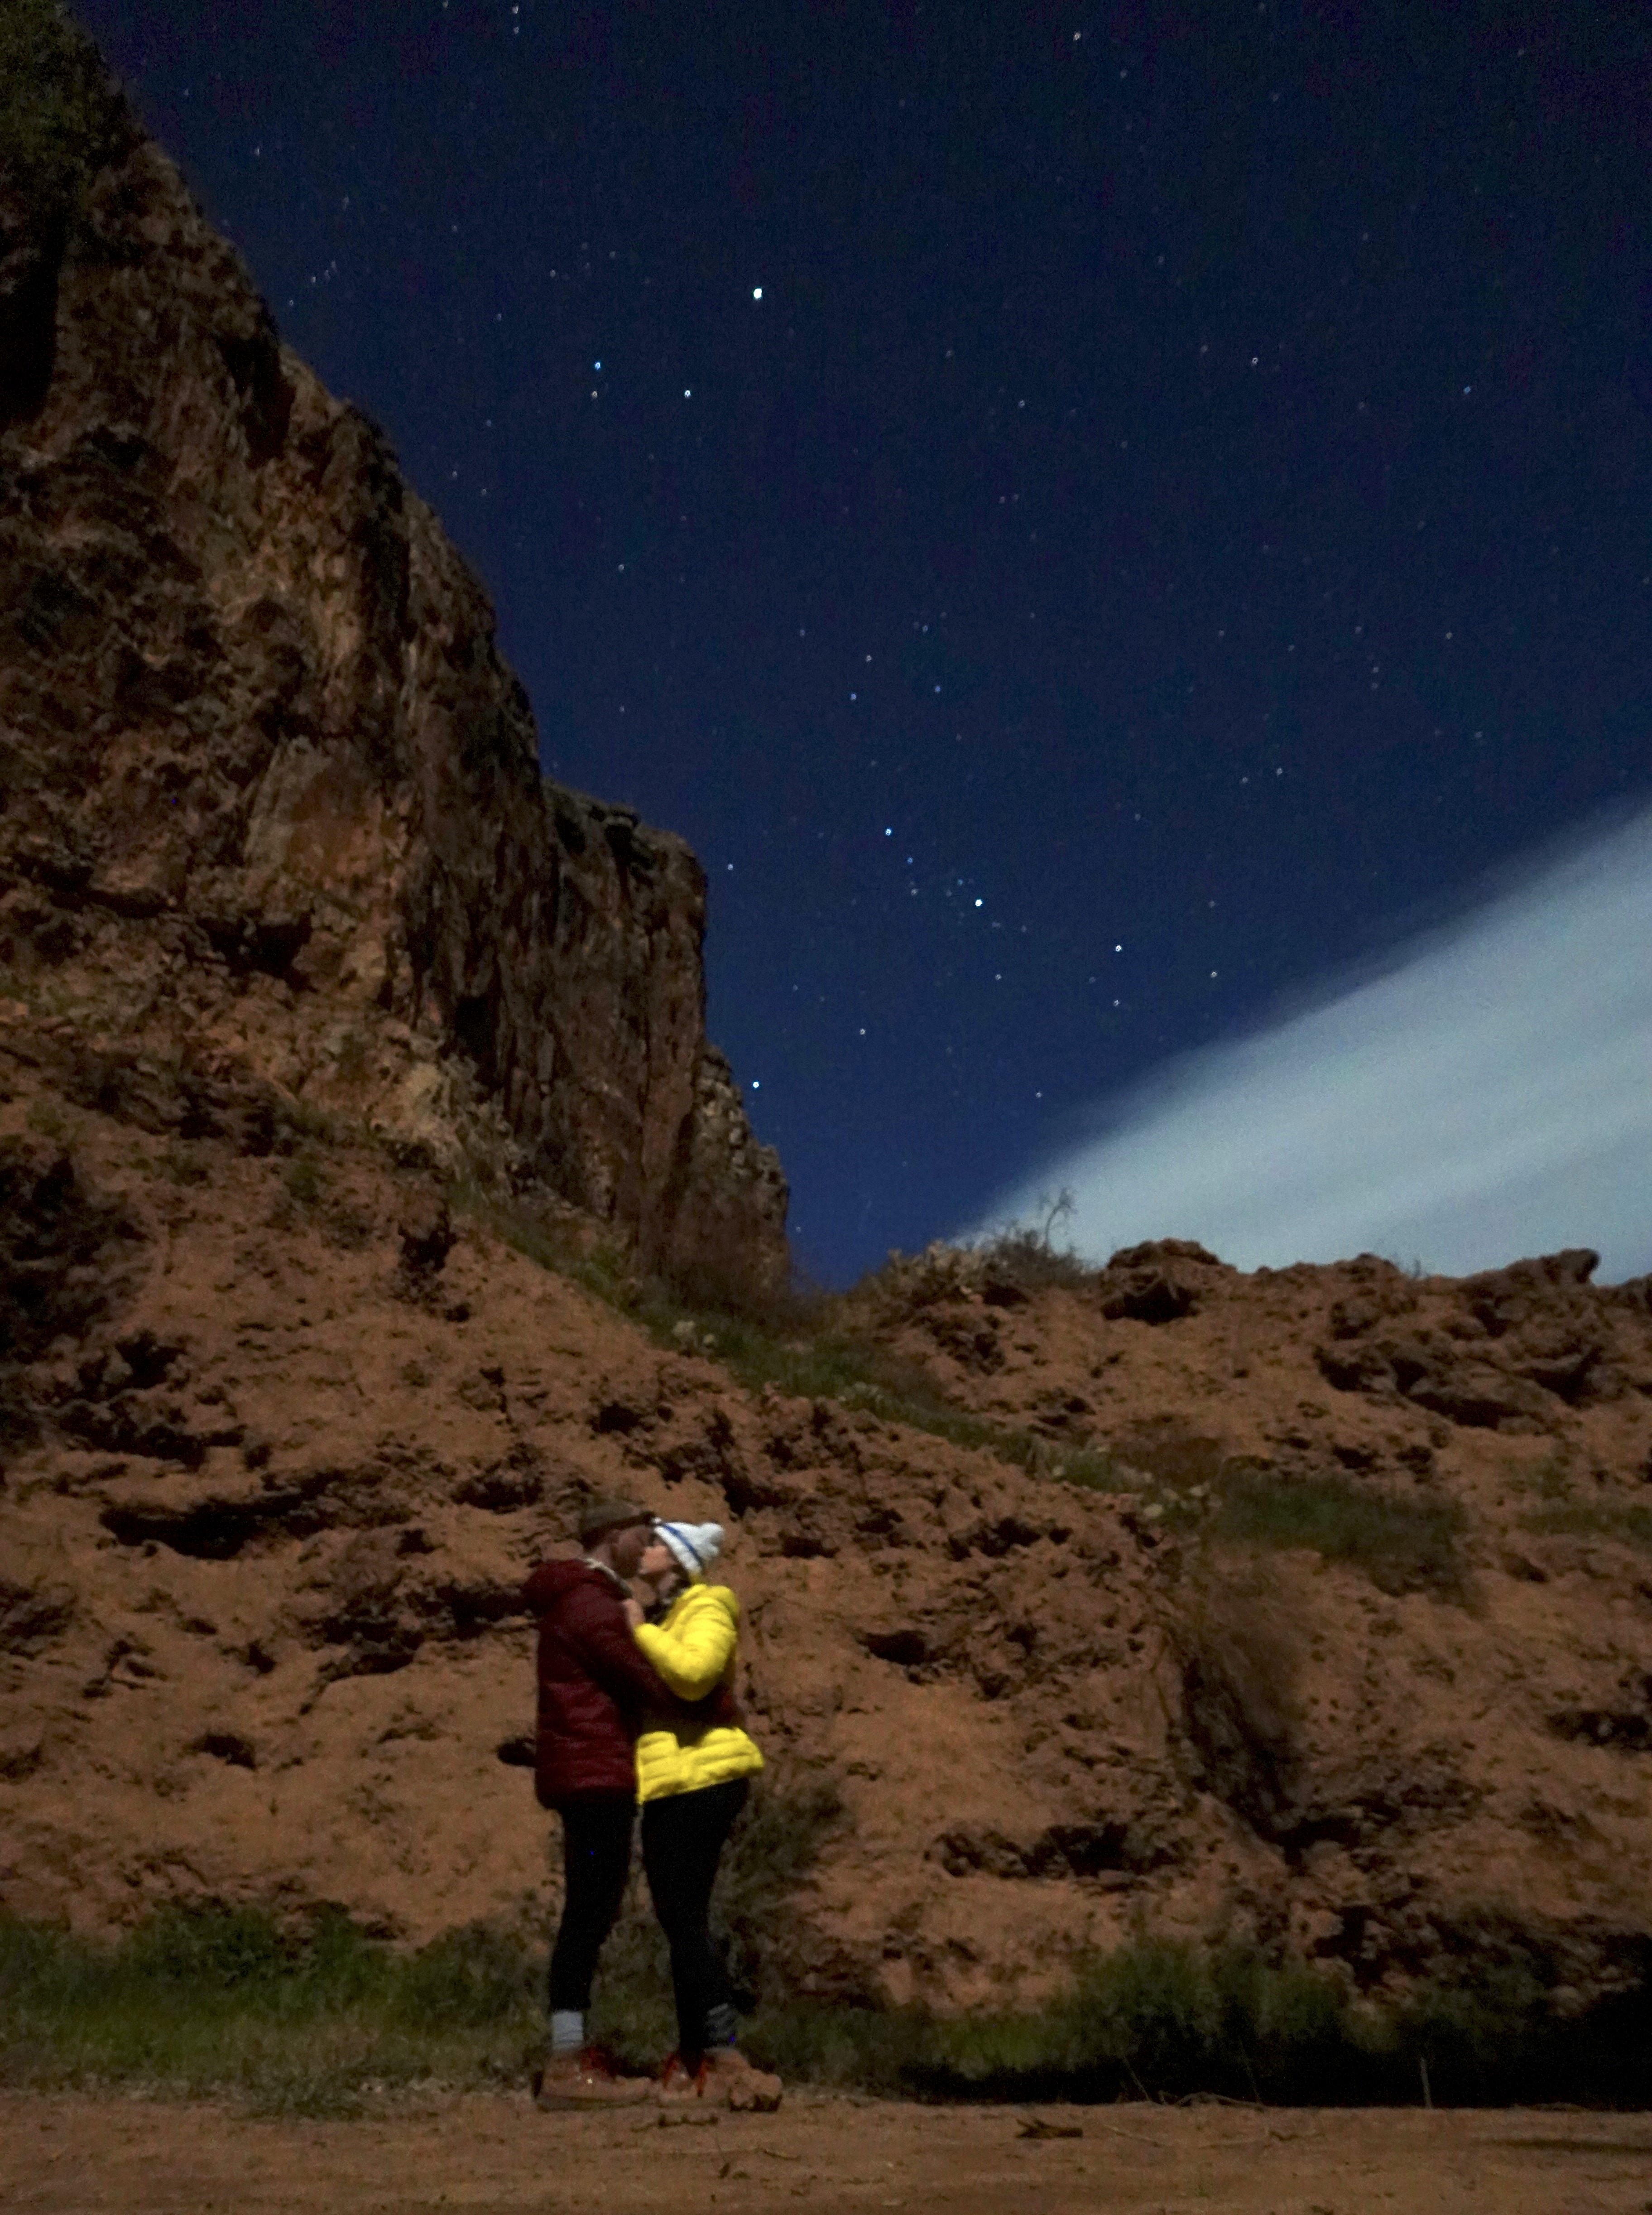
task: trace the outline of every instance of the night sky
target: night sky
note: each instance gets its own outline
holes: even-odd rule
[[[829,1282],[971,1220],[1099,1100],[1384,944],[1563,828],[1652,793],[1652,11],[1619,5],[909,5],[575,6],[536,0],[397,0],[397,5],[81,0],[77,9],[309,362],[377,420],[496,599],[503,647],[533,695],[548,770],[687,836],[708,869],[710,1024],[791,1175],[799,1259]]]

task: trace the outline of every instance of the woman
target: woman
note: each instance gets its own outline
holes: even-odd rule
[[[722,1526],[657,1521],[636,1574],[665,1612],[652,1623],[634,1599],[627,1608],[637,1644],[664,1686],[681,1701],[710,1703],[705,1723],[651,1719],[638,1739],[636,1754],[643,1860],[656,1914],[668,1940],[679,2032],[679,2048],[665,2065],[662,2098],[711,2099],[733,2108],[771,2109],[780,2104],[781,2081],[747,2062],[735,2044],[737,2025],[725,1973],[711,1943],[708,1924],[710,1899],[721,1851],[763,1758],[755,1743],[732,1719],[732,1690],[739,1618],[738,1601],[727,1587],[704,1580],[722,1548]]]

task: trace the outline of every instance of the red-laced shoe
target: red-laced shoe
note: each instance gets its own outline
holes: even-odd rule
[[[731,2045],[709,2049],[701,2067],[702,2098],[737,2111],[772,2113],[780,2105],[783,2090],[782,2080],[777,2075],[758,2069]]]
[[[623,2077],[604,2050],[589,2046],[582,2051],[550,2056],[533,2077],[532,2090],[535,2108],[547,2111],[610,2108],[639,2104],[651,2097],[653,2089],[648,2078]]]
[[[703,2096],[708,2067],[705,2058],[691,2066],[679,2052],[673,2052],[664,2065],[658,2088],[658,2096],[662,2104],[676,2105],[696,2102]]]

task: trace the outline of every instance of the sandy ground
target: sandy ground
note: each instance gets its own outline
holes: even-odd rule
[[[0,2095],[0,2206],[40,2215],[140,2215],[297,2210],[401,2215],[404,2210],[676,2212],[713,2207],[731,2215],[805,2203],[812,2210],[949,2210],[949,2215],[1063,2215],[1077,2210],[1226,2211],[1239,2215],[1349,2215],[1398,2209],[1524,2215],[1652,2210],[1652,2116],[1522,2111],[1470,2112],[1259,2110],[1227,2108],[940,2108],[795,2095],[779,2115],[663,2123],[653,2114],[543,2117],[522,2097],[463,2097],[369,2120],[337,2122],[248,2120],[223,2108],[128,2098]]]

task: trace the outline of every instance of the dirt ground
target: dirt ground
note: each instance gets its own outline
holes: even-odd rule
[[[663,2123],[655,2114],[543,2117],[521,2096],[454,2098],[372,2119],[339,2122],[244,2120],[225,2108],[122,2097],[0,2095],[0,2203],[18,2215],[156,2215],[323,2211],[334,2215],[403,2215],[403,2211],[601,2210],[627,2215],[715,2207],[729,2215],[768,2209],[948,2211],[948,2215],[1068,2215],[1068,2210],[1229,2211],[1229,2215],[1355,2215],[1397,2209],[1527,2215],[1652,2210],[1652,2117],[1545,2111],[1320,2111],[1228,2108],[928,2108],[825,2095],[792,2095],[780,2114]]]

